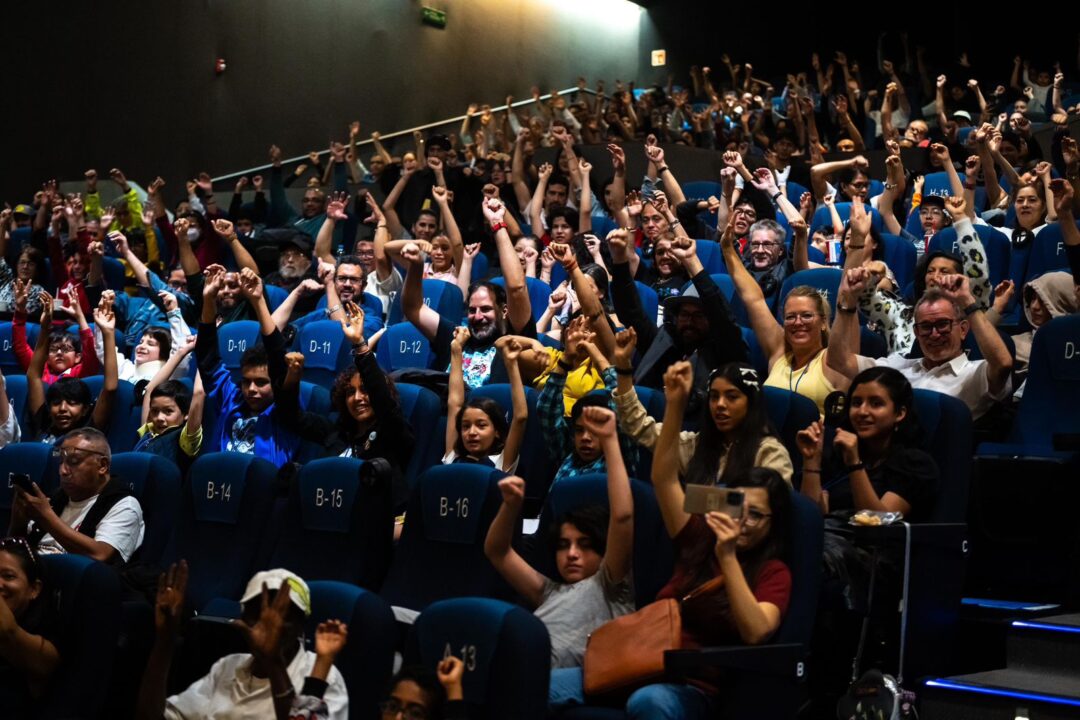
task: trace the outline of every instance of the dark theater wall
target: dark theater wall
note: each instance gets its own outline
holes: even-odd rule
[[[265,163],[270,142],[278,143],[289,157],[326,147],[329,137],[344,138],[348,121],[360,119],[365,133],[401,129],[463,112],[470,101],[500,105],[507,94],[527,98],[530,86],[567,88],[579,76],[631,79],[651,47],[651,22],[645,11],[621,0],[425,0],[196,0],[129,3],[108,0],[55,9],[55,4],[29,4],[20,11],[17,39],[5,44],[8,109],[3,142],[5,165],[0,193],[9,202],[25,202],[45,178],[78,179],[85,168],[119,166],[144,185],[157,173],[165,174],[175,198],[180,180],[201,169],[217,175]],[[420,24],[423,4],[447,11],[446,30]],[[225,73],[216,77],[213,64],[219,56],[228,61]]]

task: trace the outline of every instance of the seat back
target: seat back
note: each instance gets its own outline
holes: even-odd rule
[[[431,349],[429,341],[411,322],[401,322],[387,327],[376,348],[376,359],[384,371],[389,372],[406,368],[422,368],[431,369],[435,360],[435,356]]]
[[[460,322],[463,316],[464,308],[464,299],[460,290],[457,285],[440,280],[432,279],[423,279],[422,284],[423,303],[443,317],[456,324]],[[397,324],[405,320],[403,312],[401,294],[399,293],[394,299],[389,310],[387,324],[392,325]]]
[[[14,352],[12,333],[12,323],[8,321],[0,322],[0,369],[7,378],[17,375],[25,375],[25,371],[21,366]],[[27,342],[31,348],[35,347],[40,328],[38,323],[26,323]]]
[[[172,535],[180,502],[181,486],[181,475],[177,466],[165,457],[145,452],[125,452],[112,455],[111,473],[115,478],[129,487],[139,502],[142,509],[145,525],[144,540],[138,552],[139,560],[159,564]]]
[[[1069,262],[1065,252],[1065,244],[1061,226],[1059,222],[1049,224],[1038,233],[1031,245],[1028,257],[1027,268],[1024,279],[1025,283],[1048,272],[1069,269]]]
[[[529,277],[525,277],[533,317],[534,321],[538,321],[545,311],[552,291],[551,286],[537,278]],[[490,282],[505,289],[505,278],[501,276],[490,279]]]
[[[821,205],[815,212],[809,225],[812,228],[823,226],[832,227],[832,218],[828,207]],[[835,207],[842,222],[846,224],[850,218],[851,206],[851,202],[836,202]],[[871,219],[872,225],[879,233],[882,229],[883,220],[876,208],[872,208],[868,204],[864,204],[865,210],[871,214]]]
[[[809,192],[808,188],[798,183],[789,180],[785,185],[785,190],[786,196],[796,208],[800,206],[801,198],[804,193]]]
[[[335,660],[335,665],[344,678],[348,692],[350,718],[364,719],[379,717],[378,705],[384,698],[393,672],[394,656],[397,637],[392,610],[389,605],[374,593],[346,583],[323,580],[309,581],[312,614],[306,620],[307,649],[313,651],[315,631],[319,624],[329,619],[339,619],[347,624],[351,637],[362,641],[349,642]]]
[[[238,599],[253,572],[260,569],[257,560],[272,513],[274,495],[273,485],[277,470],[269,461],[251,455],[221,452],[203,455],[193,463],[183,492],[174,535],[166,555],[166,563],[186,558],[190,564],[188,599],[194,609],[199,612],[214,598]]]
[[[389,573],[380,593],[392,605],[421,610],[437,600],[474,595],[506,599],[512,596],[510,588],[494,569],[483,553],[483,546],[488,528],[501,504],[501,495],[496,484],[505,473],[483,465],[459,464],[432,467],[419,478],[417,490],[411,496],[407,511],[408,522],[404,526]],[[517,531],[515,545],[520,535]]]
[[[25,421],[26,402],[28,389],[27,384],[27,378],[25,374],[5,374],[4,379],[6,391],[17,421],[21,426]]]
[[[722,274],[726,275],[727,271],[719,244],[713,240],[707,239],[698,239],[696,242],[696,253],[705,270],[712,275]]]
[[[273,285],[264,285],[264,292],[268,307],[272,313],[281,305],[290,293],[284,288]]]
[[[226,368],[233,372],[234,376],[239,373],[241,357],[247,349],[253,347],[260,339],[259,322],[247,320],[238,320],[221,325],[217,328],[219,353]]]
[[[404,470],[406,479],[410,492],[415,490],[418,479],[424,470],[433,465],[437,464],[443,453],[445,433],[439,434],[437,430],[441,411],[441,404],[438,396],[431,390],[422,386],[405,383],[396,384],[403,414],[412,429],[416,443],[408,466]]]
[[[300,399],[301,407],[306,411],[322,415],[329,415],[332,410],[332,401],[330,391],[327,387],[309,382],[305,381],[301,381],[300,386]]]
[[[884,261],[893,272],[900,288],[905,288],[914,281],[915,267],[917,263],[917,251],[913,243],[898,236],[888,233],[882,233],[881,237],[884,245]]]
[[[542,498],[546,493],[558,464],[562,462],[563,458],[552,458],[543,438],[539,415],[536,410],[536,404],[539,393],[531,387],[524,387],[528,412],[528,418],[519,456],[520,459],[516,473],[526,480],[527,495],[531,498]],[[513,417],[513,404],[510,384],[494,383],[484,385],[469,392],[469,399],[483,397],[493,399],[502,408],[509,424]],[[448,422],[453,422],[454,418],[447,418]]]
[[[798,483],[801,479],[802,457],[796,443],[796,434],[820,418],[816,403],[804,396],[781,388],[763,386],[769,420],[790,455],[794,470],[793,482]]]
[[[546,628],[540,620],[519,606],[492,599],[469,597],[441,601],[430,606],[417,618],[406,647],[405,660],[432,669],[447,655],[459,657],[464,662],[463,690],[469,718],[540,720],[547,717],[547,704],[550,669],[550,642]]]
[[[824,539],[824,524],[820,508],[812,500],[792,490],[792,538],[788,545],[788,564],[792,578],[792,588],[787,612],[773,640],[776,643],[799,643],[808,651],[815,621],[822,574],[822,558]]]
[[[748,348],[748,358],[750,363],[762,378],[768,378],[768,359],[765,355],[761,347],[753,330],[744,326],[740,328],[744,341]]]
[[[298,339],[298,346],[305,359],[303,376],[305,380],[327,388],[331,386],[338,373],[350,364],[351,346],[345,339],[340,323],[330,320],[320,320],[304,324]]]
[[[135,402],[134,386],[128,381],[120,380],[114,399],[108,427],[106,434],[113,452],[126,452],[132,450],[138,440],[138,429],[141,424],[141,406]],[[81,379],[89,387],[91,396],[96,401],[104,385],[104,375],[97,375]]]
[[[983,245],[988,263],[991,287],[995,286],[1009,275],[1010,268],[1011,243],[1008,238],[1000,231],[988,225],[974,225],[975,231]],[[948,226],[934,235],[930,240],[928,247],[928,252],[942,251],[951,253],[959,256],[963,255],[958,244],[956,229]]]
[[[799,286],[806,285],[816,288],[823,293],[830,305],[830,324],[835,313],[837,294],[842,274],[842,270],[835,268],[816,268],[796,272],[785,279],[781,287],[776,308],[777,319],[782,321],[786,297],[792,289]]]
[[[967,515],[973,435],[971,414],[967,406],[957,398],[925,389],[915,389],[915,408],[922,435],[920,446],[934,458],[939,470],[939,484],[935,506],[928,518],[933,522],[965,523]]]
[[[659,299],[655,290],[649,286],[639,281],[635,281],[637,292],[642,306],[642,310],[645,317],[658,325]]]
[[[630,479],[634,503],[634,542],[632,560],[632,576],[634,584],[635,601],[640,608],[653,601],[659,591],[671,577],[673,569],[674,550],[665,528],[651,483]],[[549,529],[569,511],[589,505],[609,506],[606,473],[592,473],[562,480],[553,486],[541,510],[538,528],[528,558],[533,567],[548,577],[559,581],[555,560],[556,547],[551,543]]]
[[[268,537],[270,544],[268,566],[290,569],[307,580],[333,580],[350,583],[375,591],[381,586],[392,554],[394,518],[389,477],[377,482],[363,474],[364,461],[352,458],[332,457],[311,461],[304,465],[291,485],[279,532]]]
[[[1010,437],[1011,442],[1022,444],[1033,452],[1044,452],[1052,448],[1054,433],[1080,433],[1080,370],[1080,314],[1056,318],[1039,328],[1034,335],[1030,356],[1028,379]]]
[[[40,719],[96,718],[107,698],[121,627],[121,586],[118,575],[109,566],[75,554],[48,555],[40,558],[49,587],[55,594],[58,628],[57,645],[61,648],[60,661],[40,702]]]
[[[686,198],[704,200],[711,196],[722,197],[722,188],[721,184],[715,181],[691,181],[682,184],[682,189]]]
[[[43,492],[50,495],[58,486],[58,464],[51,458],[52,445],[42,443],[29,442],[25,443],[10,444],[0,449],[0,526],[6,531],[9,525],[10,514],[14,497],[14,491],[10,476],[14,473],[24,473],[29,475],[32,482],[36,482]]]
[[[718,287],[724,295],[729,304],[734,304],[736,295],[734,284],[731,276],[725,273],[714,273],[709,276]]]

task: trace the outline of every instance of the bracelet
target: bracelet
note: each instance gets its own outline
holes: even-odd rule
[[[669,170],[668,166],[657,167],[657,174],[661,174]]]
[[[284,699],[293,696],[295,693],[295,689],[291,687],[286,690],[279,693],[274,693],[273,695],[274,699]]]
[[[853,250],[857,250],[865,248],[865,244],[863,244],[858,246],[850,245],[849,244],[848,249]]]
[[[679,225],[681,225],[681,221],[676,218],[676,219],[668,221],[669,227],[673,227]]]
[[[377,225],[377,229],[384,229],[388,228],[388,225],[385,223],[381,224],[379,224]]]
[[[354,356],[357,356],[365,354],[369,352],[369,348],[368,344],[366,340],[352,346]]]
[[[572,366],[563,359],[561,358],[557,361],[557,365],[565,371],[569,373],[573,370],[573,366]]]
[[[965,317],[969,317],[980,310],[980,306],[978,302],[974,302],[967,306],[965,306],[962,311]]]
[[[498,230],[503,229],[507,229],[508,225],[504,222],[500,222],[491,226],[491,232],[494,233],[498,232]]]
[[[855,314],[857,311],[857,307],[848,307],[838,302],[836,306],[837,311],[848,314]]]
[[[895,189],[898,187],[898,183],[891,183],[887,182],[883,185],[885,189]]]
[[[338,311],[343,309],[343,305],[339,303],[332,307],[326,309],[325,314],[328,318],[334,313]]]
[[[782,192],[778,190],[775,194],[771,196],[771,201],[775,203],[779,197],[781,197],[783,193]]]
[[[858,471],[865,470],[866,466],[865,462],[860,461],[854,464],[846,466],[847,473],[853,473]]]
[[[802,469],[802,473],[821,474],[821,468],[808,468],[804,466]]]
[[[973,190],[977,187],[974,183],[968,184],[970,183],[964,183],[963,186],[966,189]]]
[[[625,368],[615,367],[615,372],[619,375],[632,376],[634,372],[632,368]]]

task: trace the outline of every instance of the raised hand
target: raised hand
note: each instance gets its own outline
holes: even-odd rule
[[[302,352],[290,352],[285,354],[285,362],[287,375],[287,379],[291,382],[298,382],[302,376],[305,363],[305,358]]]
[[[188,566],[186,560],[180,560],[179,563],[172,564],[167,571],[159,575],[155,604],[155,627],[159,633],[174,636],[178,632],[182,619],[188,579]]]
[[[471,334],[467,326],[461,326],[454,329],[454,335],[451,344],[451,349],[453,353],[460,354],[471,337]]]
[[[608,144],[607,149],[611,157],[614,171],[616,175],[625,173],[625,152],[619,145],[613,144]]]
[[[636,191],[630,191],[626,197],[626,209],[630,217],[633,218],[641,214],[643,207],[643,201],[640,192]]]
[[[252,179],[252,184],[256,193],[263,192],[264,186],[264,181],[263,176],[259,175],[255,175]]]
[[[498,486],[504,503],[512,507],[520,507],[524,500],[525,494],[525,482],[521,477],[514,476],[499,479]]]
[[[449,194],[447,188],[440,186],[434,186],[432,189],[432,195],[437,204],[441,206],[447,205],[449,202]]]
[[[243,268],[238,275],[238,279],[241,294],[250,302],[258,302],[263,296],[263,284],[261,279],[251,268]]]
[[[943,74],[936,77],[936,87],[939,89],[943,89],[947,82],[947,77]]]
[[[967,202],[964,196],[951,196],[945,199],[945,203],[946,209],[955,221],[961,218],[967,213]]]
[[[228,240],[230,240],[236,237],[236,235],[233,223],[225,219],[218,219],[213,221],[213,228],[220,236]]]
[[[1073,214],[1073,208],[1074,188],[1069,182],[1061,178],[1051,180],[1050,189],[1053,196],[1054,206],[1059,219],[1065,216],[1072,218]]]
[[[1006,279],[998,283],[994,288],[994,293],[993,308],[1000,314],[1004,314],[1015,292],[1015,284],[1011,279]]]
[[[1049,178],[1052,168],[1051,164],[1046,161],[1041,161],[1036,166],[1034,170],[1037,177],[1044,182]]]
[[[103,300],[94,311],[94,322],[98,329],[103,333],[114,333],[116,319],[111,303],[107,303]]]
[[[651,162],[655,164],[658,168],[663,166],[665,157],[663,149],[657,144],[646,144],[644,148],[647,159]]]
[[[615,438],[617,431],[616,414],[610,409],[597,406],[590,406],[583,409],[581,417],[586,429],[597,438],[602,439]]]
[[[628,328],[620,332],[615,334],[615,345],[613,358],[615,366],[619,368],[628,369],[632,367],[633,356],[636,349],[636,331],[632,328]]]
[[[564,243],[551,242],[548,248],[556,260],[562,264],[565,268],[570,269],[576,263],[576,259],[569,245]]]
[[[754,171],[752,183],[754,187],[770,195],[774,195],[778,190],[772,171],[768,168],[763,167]]]
[[[346,211],[349,200],[348,194],[344,192],[338,192],[332,194],[327,204],[326,213],[327,217],[337,222],[347,221],[348,217]]]
[[[482,210],[485,217],[492,226],[502,223],[505,213],[505,205],[499,198],[488,198],[482,204]]]
[[[841,428],[837,428],[833,443],[834,447],[839,453],[845,465],[854,465],[859,463],[858,436],[854,433],[848,431]]]
[[[693,370],[691,364],[686,361],[678,361],[669,366],[664,375],[664,388],[665,396],[668,402],[685,402],[691,393],[693,384]]]
[[[364,327],[365,313],[361,306],[351,301],[342,302],[343,310],[343,316],[340,321],[343,333],[346,339],[354,346],[365,344]]]
[[[420,265],[424,262],[421,253],[421,247],[418,241],[414,241],[406,244],[400,252],[401,258],[411,265]]]
[[[163,304],[167,313],[177,309],[178,307],[178,302],[176,296],[171,292],[163,290],[157,293]]]
[[[548,307],[553,313],[557,313],[562,308],[568,298],[565,280],[549,295],[548,302]]]
[[[673,254],[684,264],[692,258],[696,256],[696,240],[685,236],[676,236],[672,242],[671,249]]]
[[[824,423],[820,420],[816,420],[804,429],[797,432],[796,437],[796,444],[800,453],[805,460],[810,460],[819,459],[823,453],[824,439]]]
[[[281,655],[281,643],[290,601],[290,586],[283,582],[272,598],[270,592],[265,583],[263,583],[260,614],[255,624],[249,625],[242,620],[234,620],[234,625],[242,631],[246,638],[252,654],[264,663],[271,662],[283,662]]]
[[[657,190],[653,194],[653,204],[656,210],[662,215],[666,216],[669,211],[668,201],[666,195],[663,191]]]
[[[737,151],[725,151],[722,156],[723,162],[728,166],[734,168],[737,172],[744,168],[743,156]]]
[[[538,174],[540,182],[547,182],[551,176],[553,172],[553,166],[549,163],[543,163],[538,169]]]

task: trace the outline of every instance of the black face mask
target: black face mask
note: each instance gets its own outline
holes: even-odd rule
[[[1014,249],[1022,249],[1028,247],[1031,243],[1035,236],[1033,232],[1027,229],[1022,228],[1018,228],[1013,231],[1011,242]]]

